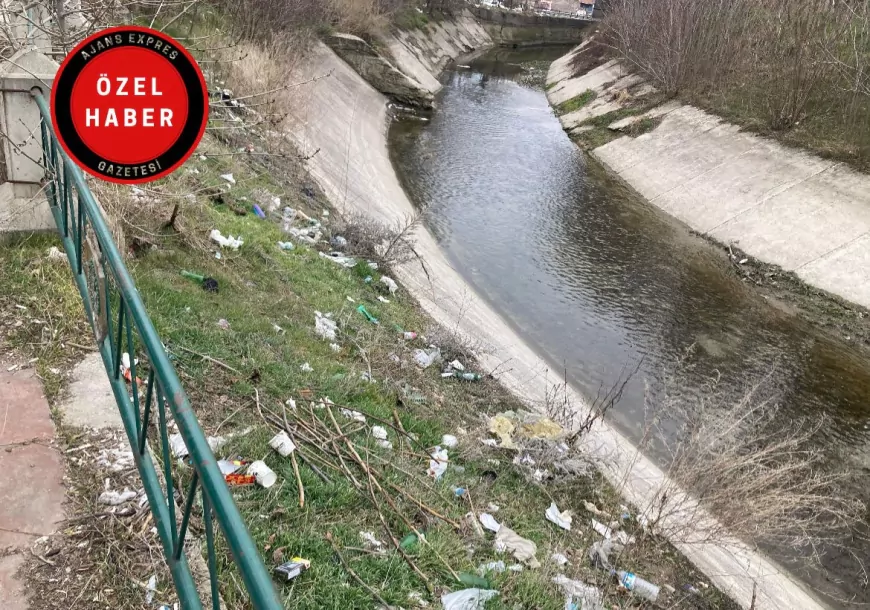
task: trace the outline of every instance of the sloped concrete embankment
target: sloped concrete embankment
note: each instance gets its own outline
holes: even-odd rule
[[[668,102],[640,116],[661,119],[659,127],[637,137],[623,136],[592,150],[592,154],[623,179],[651,203],[721,243],[734,243],[749,255],[797,274],[804,282],[865,307],[870,307],[870,178],[840,163],[788,148],[766,138],[748,133],[716,116],[677,102]],[[582,122],[622,108],[630,97],[619,92],[638,85],[643,79],[612,60],[586,73],[574,76],[572,63],[586,48],[582,45],[552,64],[548,76],[548,97],[554,106],[591,90],[597,94],[592,102],[559,118],[572,135],[586,128]],[[624,129],[637,116],[610,125],[614,129]]]
[[[311,173],[340,212],[362,214],[388,225],[403,224],[415,211],[402,188],[392,166],[387,147],[387,100],[324,44],[315,48],[293,78],[299,81],[328,73],[332,74],[299,93],[298,111],[287,134],[305,154],[319,151],[308,161]],[[425,262],[425,271],[417,260],[398,268],[397,277],[436,321],[467,339],[473,345],[483,345],[478,357],[484,368],[506,370],[498,379],[532,408],[542,408],[548,388],[561,380],[558,372],[550,373],[548,364],[486,303],[449,263],[432,236],[424,227],[416,231],[416,250]],[[816,602],[774,564],[738,541],[680,543],[675,539],[676,546],[719,587],[748,608],[753,595],[753,582],[758,584],[757,610],[783,608],[821,608]],[[588,450],[600,458],[604,472],[624,494],[627,500],[642,509],[650,506],[653,496],[666,480],[663,472],[639,453],[625,437],[607,425],[597,426],[589,435]],[[436,89],[436,76],[445,56],[458,56],[465,44],[449,40],[429,40],[418,48],[409,38],[420,40],[422,33],[400,35],[389,44],[399,69]],[[662,528],[686,531],[680,515],[693,515],[693,523],[703,524],[709,517],[689,503],[683,503],[683,512],[673,512]],[[580,408],[587,404],[579,394],[571,390],[573,402]]]

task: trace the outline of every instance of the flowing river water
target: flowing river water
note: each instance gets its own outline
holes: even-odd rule
[[[718,380],[715,393],[721,399],[734,400],[759,383],[761,395],[779,403],[786,418],[827,418],[816,439],[832,463],[847,463],[863,475],[870,465],[870,368],[865,353],[776,306],[742,282],[720,250],[691,234],[687,228],[641,200],[582,153],[566,136],[545,97],[540,76],[549,63],[567,50],[552,48],[522,51],[495,50],[463,67],[446,72],[438,109],[429,122],[396,121],[391,129],[391,155],[405,189],[416,206],[427,208],[426,221],[454,266],[544,356],[558,376],[563,375],[590,399],[639,366],[609,418],[635,440],[642,434],[647,406],[668,397],[691,401],[709,399],[711,378]],[[827,595],[822,600],[834,607],[849,607],[837,599],[867,604],[866,578],[849,551],[833,551],[823,559],[823,569],[794,569],[798,576]],[[866,559],[870,545],[853,541],[851,551]]]

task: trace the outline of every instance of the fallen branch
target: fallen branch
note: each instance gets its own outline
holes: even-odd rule
[[[185,347],[179,345],[178,348],[184,351],[200,357],[221,367],[232,372],[236,373],[237,375],[241,375],[241,372],[234,368],[221,361],[206,355],[200,353]]]

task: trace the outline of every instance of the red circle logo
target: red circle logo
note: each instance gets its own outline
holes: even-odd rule
[[[167,175],[189,158],[201,139],[207,123],[208,111],[208,94],[202,73],[190,54],[172,38],[156,30],[132,25],[102,30],[83,41],[66,57],[57,74],[52,92],[52,117],[58,138],[65,151],[83,169],[94,176],[117,183],[134,184],[152,181]]]

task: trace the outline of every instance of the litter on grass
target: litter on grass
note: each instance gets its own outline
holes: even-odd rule
[[[287,457],[297,448],[284,430],[282,430],[269,441],[270,448],[271,447],[283,457]]]
[[[560,574],[553,578],[554,584],[561,588],[566,597],[566,608],[574,607],[580,610],[604,610],[602,593],[598,588],[578,580],[574,580],[570,579],[564,575]]]
[[[303,372],[313,372],[313,368],[311,367],[310,363],[306,362],[301,365],[300,366],[300,370]]]
[[[606,525],[592,518],[591,523],[594,530],[606,539],[610,539],[612,535],[612,530]]]
[[[341,351],[341,347],[339,344],[335,343],[331,343],[330,346],[331,350],[334,352],[339,352]]]
[[[113,490],[104,491],[98,498],[98,503],[113,506],[117,506],[127,502],[133,499],[139,494],[126,488],[121,493]]]
[[[487,601],[498,595],[498,591],[492,590],[486,590],[475,588],[470,588],[443,595],[441,598],[442,605],[444,610],[483,610]]]
[[[610,539],[604,539],[594,543],[589,547],[588,555],[593,566],[597,568],[609,571],[613,569],[610,560],[610,553],[619,553],[624,549],[623,545]]]
[[[483,527],[492,532],[498,533],[502,526],[495,520],[493,516],[487,513],[483,513],[479,515],[479,520]]]
[[[176,433],[169,436],[170,447],[174,456],[177,458],[182,459],[188,456],[189,452],[180,433]],[[206,441],[213,452],[218,451],[226,442],[228,438],[221,436],[209,436]],[[247,433],[243,431],[239,435]]]
[[[557,553],[552,553],[550,558],[552,562],[559,566],[563,566],[569,563],[569,559],[564,554],[555,552]]]
[[[388,304],[391,302],[389,301],[391,300],[387,299],[381,295],[378,295],[377,299],[381,302],[384,303]]]
[[[258,484],[265,488],[269,488],[277,482],[277,474],[269,468],[263,461],[257,460],[248,467],[247,474],[254,476]]]
[[[372,426],[372,435],[376,440],[379,446],[385,449],[392,449],[393,447],[392,443],[388,439],[387,432],[385,428],[381,426]]]
[[[134,453],[120,444],[118,448],[101,450],[97,458],[97,464],[113,472],[120,472],[126,470],[135,466]]]
[[[157,579],[156,575],[152,575],[149,579],[146,587],[146,591],[145,600],[146,604],[152,604],[156,593],[157,587]]]
[[[502,573],[506,571],[506,565],[504,561],[500,560],[498,561],[490,562],[485,564],[481,564],[478,568],[478,573],[482,576],[489,572]]]
[[[372,532],[360,531],[359,535],[362,541],[363,541],[373,548],[380,549],[384,546],[384,543],[378,540]]]
[[[545,512],[546,519],[566,530],[571,530],[572,517],[569,511],[560,512],[557,507],[556,503],[553,501]]]
[[[515,428],[514,422],[503,414],[499,414],[489,419],[489,431],[493,434],[498,437],[500,441],[499,446],[506,448],[514,448],[516,447],[511,436]]]
[[[220,175],[220,177],[232,185],[236,184],[236,181],[232,173],[228,173],[230,174],[224,174]]]
[[[537,568],[541,566],[535,556],[537,551],[536,544],[532,541],[522,537],[508,527],[502,525],[496,534],[495,547],[496,552],[503,552],[507,551],[511,552],[516,559],[525,563],[532,568]]]
[[[441,478],[446,470],[448,465],[448,454],[447,449],[443,449],[437,445],[431,455],[429,467],[427,474],[437,480]]]
[[[274,575],[280,580],[284,582],[289,582],[303,573],[310,567],[310,561],[295,556],[291,561],[285,563],[278,566],[274,569]]]
[[[346,256],[340,252],[334,251],[327,254],[322,252],[318,253],[320,257],[327,259],[346,268],[352,268],[357,265],[357,260],[355,258]]]
[[[361,314],[370,322],[374,324],[379,324],[379,320],[375,317],[366,309],[362,304],[357,307],[357,311]]]
[[[366,418],[364,414],[358,411],[353,410],[344,408],[340,408],[340,413],[345,417],[362,423],[366,423]]]
[[[315,311],[315,333],[324,340],[335,341],[336,338],[337,324],[331,317],[330,313],[325,314],[325,315],[318,311]]]
[[[456,436],[445,434],[442,438],[442,445],[449,448],[453,448],[458,444],[458,440]]]
[[[583,501],[584,507],[586,510],[597,516],[601,516],[605,517],[609,516],[605,512],[600,510],[595,504],[588,501]]]
[[[286,242],[282,241],[278,241],[277,244],[280,249],[285,251],[289,251],[294,249],[295,247],[293,243],[288,241]]]
[[[425,369],[437,362],[441,359],[441,355],[440,350],[436,347],[431,347],[428,351],[421,349],[416,349],[414,352],[414,359],[418,366]]]
[[[499,446],[505,448],[517,448],[514,437],[530,439],[558,440],[565,434],[565,430],[556,422],[549,418],[530,413],[507,411],[493,416],[489,421],[489,431],[500,439]]]
[[[398,286],[396,282],[391,278],[387,276],[382,276],[380,280],[382,283],[386,285],[390,294],[394,294],[398,290]]]
[[[241,236],[235,237],[229,235],[224,237],[218,229],[213,229],[209,235],[210,239],[218,244],[222,247],[226,247],[237,251],[244,242]]]
[[[218,460],[217,464],[221,472],[224,476],[234,474],[240,469],[241,465],[237,464],[233,461],[229,460]]]

